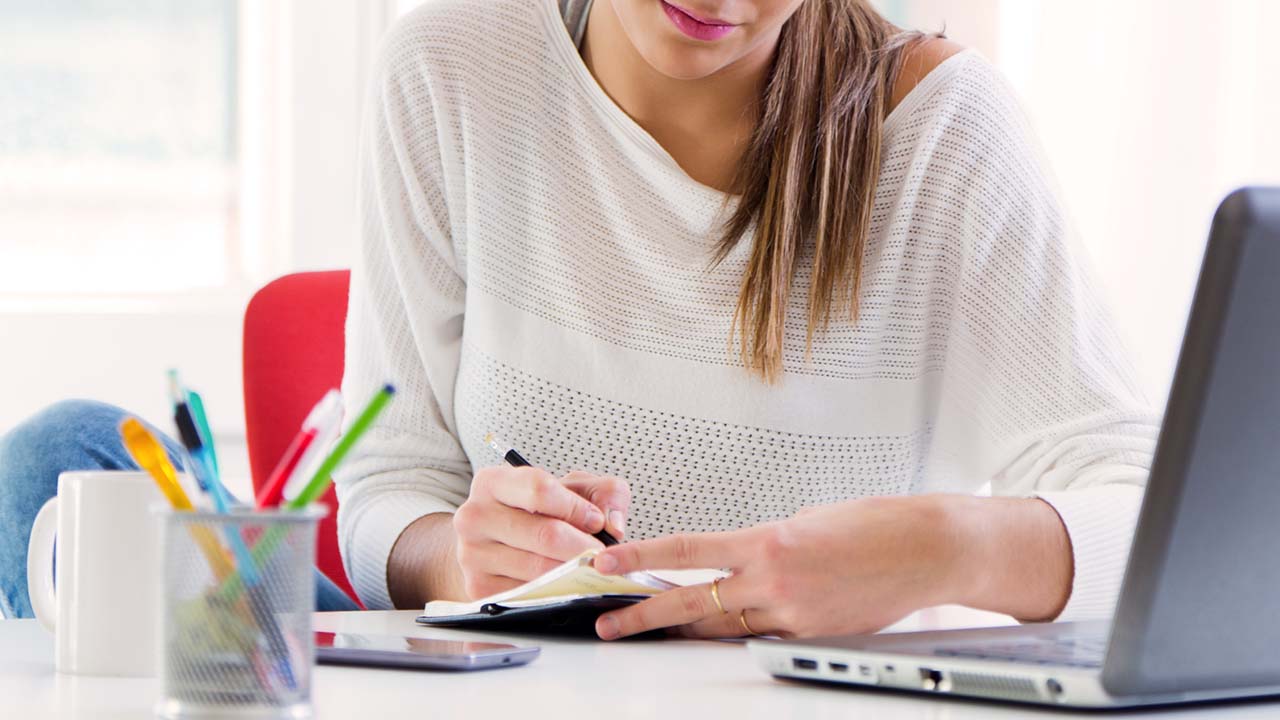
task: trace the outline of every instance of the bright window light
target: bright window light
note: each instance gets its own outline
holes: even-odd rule
[[[0,295],[159,294],[227,286],[235,274],[236,222],[237,3],[231,0],[184,0],[180,2],[137,0],[42,0],[38,2],[0,3]]]

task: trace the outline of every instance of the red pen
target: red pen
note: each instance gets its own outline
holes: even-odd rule
[[[287,485],[318,436],[327,429],[335,426],[340,421],[342,409],[341,396],[337,390],[330,390],[314,407],[303,422],[300,430],[287,448],[266,482],[261,488],[256,497],[257,506],[262,509],[279,505]]]

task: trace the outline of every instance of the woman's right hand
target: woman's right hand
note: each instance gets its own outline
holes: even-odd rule
[[[473,478],[469,497],[452,516],[456,539],[456,558],[461,569],[467,597],[474,599],[510,589],[541,575],[585,551],[604,547],[592,535],[604,529],[622,541],[631,495],[626,481],[574,471],[560,480],[540,468],[497,466],[481,469]]]

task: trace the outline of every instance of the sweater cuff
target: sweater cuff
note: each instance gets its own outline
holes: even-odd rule
[[[1076,490],[1037,493],[1036,497],[1045,501],[1057,512],[1065,527],[1071,544],[1074,570],[1070,597],[1056,620],[1106,619],[1112,615],[1119,593],[1143,495],[1142,486],[1111,484]]]
[[[362,603],[370,610],[394,609],[389,592],[387,573],[389,555],[403,531],[416,520],[429,514],[454,512],[456,507],[441,499],[417,491],[381,492],[376,501],[364,507],[357,518],[348,518],[354,528],[343,554],[347,573]]]

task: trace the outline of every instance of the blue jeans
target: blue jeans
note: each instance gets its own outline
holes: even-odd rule
[[[9,618],[33,617],[27,588],[26,571],[28,541],[35,515],[46,501],[57,493],[58,475],[64,471],[87,470],[138,470],[137,466],[122,446],[117,428],[128,413],[118,408],[93,401],[71,400],[58,403],[39,413],[0,438],[0,613]],[[317,569],[315,573],[317,611],[359,610],[351,599]],[[178,443],[156,431],[178,467],[182,467]]]

